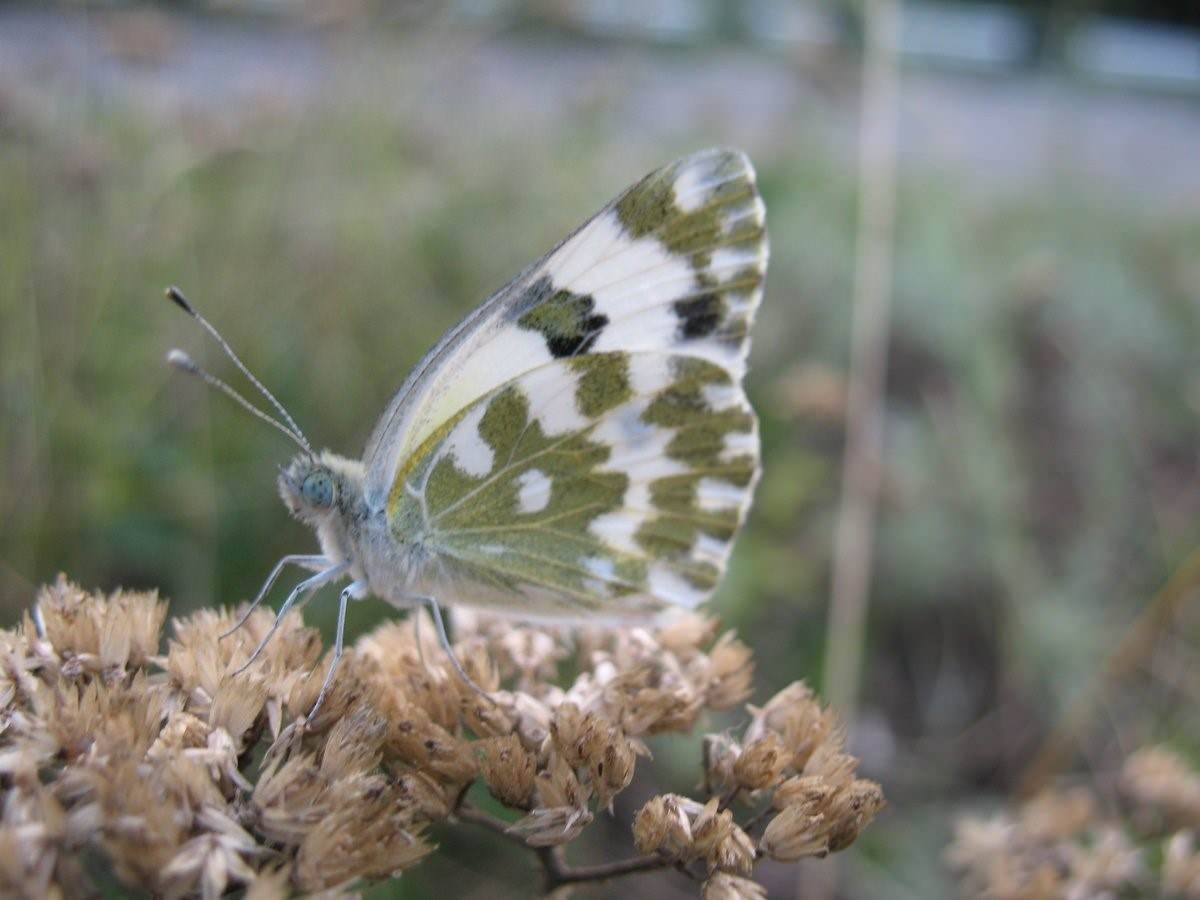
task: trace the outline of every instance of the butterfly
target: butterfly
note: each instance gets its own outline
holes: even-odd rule
[[[293,587],[250,660],[256,658],[292,605],[323,585],[343,579],[333,657],[313,713],[320,707],[342,653],[347,602],[372,594],[401,609],[428,608],[451,662],[472,686],[449,646],[440,606],[463,605],[529,620],[589,623],[651,621],[672,610],[703,604],[718,585],[759,476],[758,422],[742,388],[754,316],[761,299],[768,255],[764,208],[750,161],[740,150],[710,149],[676,160],[636,182],[446,333],[415,367],[380,417],[360,461],[313,449],[293,419],[176,287],[167,295],[200,323],[279,415],[265,413],[177,349],[167,356],[176,367],[198,376],[289,436],[302,450],[278,475],[279,494],[294,517],[315,529],[321,553],[284,556],[233,630],[259,605],[287,565],[315,572]]]

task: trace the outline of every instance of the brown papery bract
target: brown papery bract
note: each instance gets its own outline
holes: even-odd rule
[[[756,900],[765,894],[751,878],[758,858],[821,854],[848,846],[884,803],[878,785],[853,777],[857,761],[845,753],[835,720],[800,682],[750,712],[744,732],[697,735],[696,757],[706,785],[704,798],[654,795],[627,826],[640,855],[575,870],[561,854],[634,780],[650,734],[688,732],[712,712],[734,708],[752,693],[753,654],[713,616],[683,614],[660,628],[537,629],[474,613],[457,613],[455,656],[491,699],[480,696],[459,678],[437,642],[429,619],[387,622],[347,647],[324,703],[308,721],[331,656],[296,611],[285,617],[259,657],[239,673],[275,621],[271,610],[257,608],[236,631],[241,610],[202,610],[172,622],[165,653],[160,654],[168,605],[151,593],[90,594],[62,578],[39,594],[34,612],[0,637],[0,775],[6,792],[0,817],[0,896],[65,897],[96,893],[96,874],[126,890],[168,897],[283,897],[310,891],[340,895],[401,873],[432,853],[437,829],[486,827],[475,833],[537,849],[546,888],[676,866],[685,869],[705,898]],[[1174,881],[1194,879],[1193,846],[1181,837],[1171,848]],[[1146,766],[1140,784],[1153,785],[1162,766]],[[475,805],[478,798],[507,811],[498,816]]]

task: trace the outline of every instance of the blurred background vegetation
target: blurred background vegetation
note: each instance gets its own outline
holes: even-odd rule
[[[283,439],[161,363],[166,347],[184,346],[222,373],[228,368],[160,292],[179,283],[319,443],[353,456],[410,367],[443,330],[628,183],[670,158],[714,143],[745,147],[758,165],[774,250],[748,385],[763,422],[765,473],[754,512],[714,609],[756,647],[764,693],[804,675],[820,686],[841,465],[855,239],[861,28],[857,4],[664,0],[652,2],[265,1],[57,7],[0,4],[0,615],[10,624],[60,569],[88,586],[160,587],[175,612],[247,598],[279,556],[313,546],[312,534],[286,516],[274,491],[274,467],[291,455]],[[836,892],[847,897],[945,897],[954,890],[940,858],[954,814],[1004,798],[1169,575],[1200,541],[1200,19],[1192,2],[905,3],[901,35],[900,160],[882,494],[854,747],[892,807],[845,859]],[[1066,764],[1103,773],[1147,740],[1200,749],[1197,619],[1185,605],[1103,697]],[[373,896],[425,898],[452,880],[462,896],[526,896],[532,876],[524,861],[482,835],[478,846],[457,845]],[[656,784],[686,790],[695,765],[665,742],[591,849],[628,841],[627,820]],[[827,896],[826,882],[783,870],[765,875],[773,897]],[[637,895],[684,896],[666,876],[625,886]],[[390,614],[380,602],[351,609],[354,633]],[[308,617],[329,628],[335,604],[316,602]]]

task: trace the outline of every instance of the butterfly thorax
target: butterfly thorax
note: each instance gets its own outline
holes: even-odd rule
[[[361,463],[326,451],[317,456],[300,454],[279,474],[278,485],[281,497],[294,517],[315,529],[324,555],[335,564],[350,563],[353,577],[362,578],[366,575],[359,549],[365,524],[371,515],[363,499],[363,468]]]
[[[325,451],[316,457],[300,453],[280,474],[278,482],[281,497],[293,516],[315,530],[324,556],[333,564],[349,563],[349,578],[368,584],[372,593],[390,602],[404,605],[412,584],[419,576],[425,555],[415,542],[401,540],[389,527],[385,511],[368,503],[364,495],[364,472],[362,463]]]

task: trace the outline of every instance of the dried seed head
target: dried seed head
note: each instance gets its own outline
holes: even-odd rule
[[[244,894],[244,900],[285,900],[291,895],[290,886],[290,868],[284,865],[273,868],[268,867],[257,873],[254,881],[249,884]]]
[[[772,804],[775,809],[781,810],[789,806],[801,805],[814,812],[822,810],[839,788],[820,776],[793,776],[780,784],[772,798]]]
[[[556,676],[558,663],[566,656],[567,650],[549,632],[532,628],[508,627],[493,640],[501,670],[519,675],[525,686],[531,686],[541,680],[551,680]]]
[[[320,771],[326,778],[334,779],[366,774],[376,769],[381,760],[383,744],[388,732],[388,723],[371,707],[364,705],[355,708],[332,725],[326,738],[321,752]]]
[[[477,762],[467,742],[458,738],[431,720],[428,714],[420,707],[408,705],[394,718],[389,719],[389,732],[384,745],[389,755],[414,767],[427,771],[448,783],[465,784],[473,779],[477,771]]]
[[[703,652],[702,648],[713,640],[720,625],[719,620],[712,616],[690,612],[681,615],[660,629],[657,636],[659,642],[664,649],[682,658],[686,659]],[[729,660],[722,660],[722,664],[727,664]]]
[[[538,773],[536,778],[537,806],[546,808],[559,807],[569,807],[575,809],[586,808],[591,794],[590,788],[581,783],[574,770],[558,753],[552,753],[547,761],[543,770]]]
[[[705,789],[708,794],[725,794],[735,783],[734,766],[742,751],[740,744],[728,734],[709,734],[703,738],[703,761],[705,776]]]
[[[256,721],[264,706],[268,694],[268,690],[261,675],[254,673],[246,673],[241,676],[225,678],[218,686],[209,710],[208,723],[212,728],[223,728],[239,745],[244,735]]]
[[[1078,787],[1073,789],[1061,791],[1046,791],[1034,797],[1021,809],[1018,820],[1021,830],[1037,841],[1051,841],[1065,839],[1081,833],[1096,819],[1096,801],[1086,788]]]
[[[728,833],[713,849],[708,858],[709,870],[718,870],[746,875],[751,874],[756,858],[756,848],[754,843],[740,826],[733,824]]]
[[[760,847],[766,855],[778,861],[793,862],[806,856],[823,855],[829,850],[823,817],[799,805],[787,807],[769,822],[760,841]]]
[[[664,797],[656,796],[646,803],[636,814],[632,828],[634,843],[638,850],[645,855],[657,852],[666,842],[670,825],[668,821]]]
[[[643,853],[659,853],[670,858],[680,860],[694,858],[693,835],[689,811],[698,816],[704,809],[699,804],[674,794],[655,796],[641,808],[635,817],[633,831],[636,847]]]
[[[535,785],[536,761],[531,753],[526,750],[516,736],[510,735],[485,739],[478,744],[482,751],[480,769],[490,791],[496,798],[509,807],[528,810]]]
[[[189,713],[177,711],[171,713],[162,729],[149,749],[147,754],[150,759],[161,760],[183,750],[206,746],[211,728],[206,722]]]
[[[1167,842],[1163,860],[1162,877],[1163,892],[1168,896],[1193,897],[1200,895],[1200,855],[1195,852],[1195,838],[1191,831],[1178,831]]]
[[[705,881],[702,891],[702,900],[765,900],[767,895],[764,887],[747,878],[718,871],[714,873]]]
[[[1067,895],[1085,897],[1110,896],[1122,887],[1134,885],[1143,872],[1142,852],[1133,844],[1122,828],[1115,824],[1098,828],[1093,841],[1087,846],[1077,843],[1069,844],[1066,848],[1067,864],[1071,873],[1067,886]]]
[[[794,682],[771,698],[761,709],[749,707],[754,717],[743,738],[747,744],[771,732],[777,734],[792,754],[792,763],[797,770],[806,770],[809,758],[819,749],[823,748],[828,752],[840,752],[843,741],[835,716],[823,708],[808,686],[803,682]]]
[[[554,712],[550,724],[550,735],[558,752],[571,768],[585,765],[587,758],[588,744],[593,738],[592,732],[595,727],[596,717],[589,714],[585,716],[576,704],[567,702],[560,705]]]
[[[733,632],[726,632],[708,654],[710,661],[707,692],[707,702],[710,707],[717,710],[730,709],[745,700],[752,692],[754,669],[753,654],[750,648],[735,637]]]
[[[404,805],[414,809],[420,817],[430,821],[440,821],[452,813],[451,797],[444,785],[427,773],[416,771],[403,774],[397,780],[397,790]]]
[[[574,840],[593,819],[592,815],[587,809],[569,806],[538,807],[507,829],[508,833],[521,838],[530,846],[535,847],[557,846]]]
[[[1124,794],[1140,807],[1144,818],[1157,817],[1167,828],[1200,827],[1200,777],[1176,754],[1165,747],[1157,746],[1140,750],[1129,757],[1122,768],[1121,785]]]
[[[859,761],[851,755],[840,752],[840,742],[831,742],[819,745],[802,768],[803,774],[821,778],[832,786],[843,786],[851,783]]]
[[[706,651],[717,630],[716,620],[686,613],[657,632],[643,628],[587,629],[574,636],[473,614],[464,616],[456,652],[476,682],[487,687],[498,705],[486,704],[464,687],[427,630],[422,664],[412,621],[385,624],[357,641],[344,656],[316,721],[305,720],[325,676],[320,635],[290,613],[250,670],[233,676],[274,623],[273,612],[256,609],[233,635],[219,639],[236,621],[232,612],[201,611],[175,623],[166,656],[155,656],[165,606],[148,594],[90,595],[62,580],[39,599],[45,636],[30,618],[0,636],[0,769],[6,788],[0,825],[0,893],[73,896],[93,890],[77,859],[80,846],[99,847],[121,887],[157,895],[214,897],[237,889],[258,900],[300,892],[340,891],[413,865],[431,851],[421,834],[428,822],[450,820],[478,775],[504,804],[528,812],[508,830],[534,847],[573,841],[632,779],[644,734],[689,730],[705,708],[728,708],[746,696],[753,668],[749,649],[727,633]],[[840,733],[807,689],[798,684],[769,701],[741,738],[712,734],[705,739],[704,778],[712,791],[775,789],[767,842],[779,856],[839,849],[851,842],[883,803],[877,784],[853,779],[855,760],[843,753]],[[755,863],[756,847],[729,810],[672,794],[653,798],[639,812],[632,827],[638,848],[671,861],[707,865],[706,897],[761,900],[762,890],[741,876]],[[558,661],[575,651],[579,674],[567,687],[553,683]],[[1086,858],[1094,881],[1114,854]],[[1180,843],[1173,856],[1176,872],[1186,872],[1187,847]],[[804,821],[804,835],[787,830],[785,816]]]
[[[865,780],[857,780],[846,786],[822,790],[812,783],[799,779],[792,783],[800,801],[787,806],[769,822],[760,842],[762,851],[774,859],[789,862],[808,856],[821,856],[844,849],[854,841],[862,829],[886,804],[879,784]]]
[[[482,737],[499,737],[512,733],[518,729],[518,722],[515,717],[516,711],[512,695],[506,692],[497,691],[491,695],[491,701],[486,700],[473,692],[461,698],[460,709],[463,723],[474,733]]]
[[[301,891],[318,891],[344,885],[352,881],[390,876],[414,865],[431,852],[433,847],[422,840],[420,831],[403,810],[396,812],[396,796],[386,793],[355,798],[357,802],[338,804],[307,833],[297,851],[294,879]]]
[[[857,779],[848,788],[836,794],[827,814],[831,824],[829,831],[828,848],[830,852],[838,852],[850,846],[857,838],[862,829],[887,805],[882,789],[878,783],[863,779]]]
[[[769,733],[747,745],[733,765],[733,773],[737,784],[746,789],[753,791],[767,788],[775,784],[789,764],[791,756],[778,736],[773,733]]]
[[[126,666],[143,667],[158,650],[160,632],[166,616],[167,604],[158,600],[156,593],[118,591],[108,597],[89,594],[60,575],[54,585],[43,588],[38,597],[37,608],[47,641],[62,659],[88,657],[96,660],[97,668],[124,671]]]
[[[697,815],[691,825],[694,849],[698,855],[709,856],[723,840],[728,837],[733,827],[732,813],[728,810],[719,810],[719,797],[713,797],[705,805],[701,812]]]
[[[610,735],[610,740],[589,756],[588,764],[592,785],[596,793],[598,806],[611,812],[613,798],[631,783],[635,767],[635,751],[631,743],[614,728]]]

